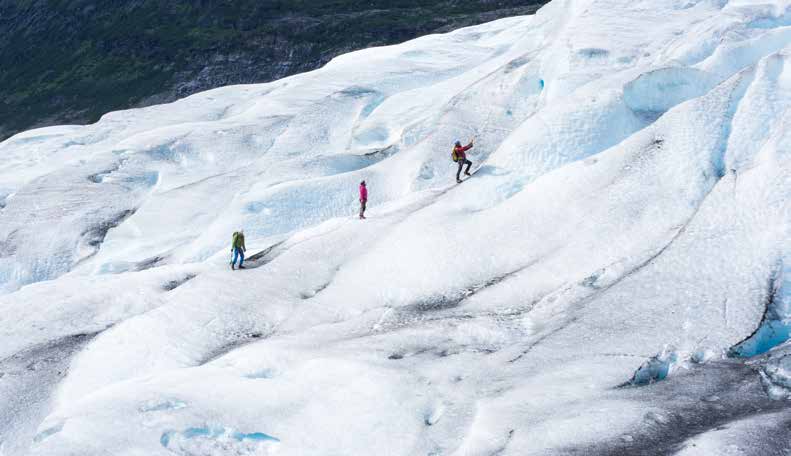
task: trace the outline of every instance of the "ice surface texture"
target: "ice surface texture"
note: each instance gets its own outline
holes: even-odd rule
[[[789,441],[776,437],[791,417],[787,409],[789,293],[789,194],[791,190],[791,38],[788,1],[652,0],[555,0],[531,17],[519,17],[342,56],[320,70],[262,85],[234,86],[201,93],[171,104],[107,114],[97,124],[28,131],[0,143],[0,455],[390,454],[399,455],[665,454],[788,454]],[[456,187],[450,146],[475,136],[470,158],[481,169],[466,184]],[[250,269],[232,272],[228,266],[231,232],[245,229]],[[357,186],[364,178],[369,187],[368,221],[357,220]]]

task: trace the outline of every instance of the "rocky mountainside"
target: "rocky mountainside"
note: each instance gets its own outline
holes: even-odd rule
[[[254,0],[196,0],[192,1],[110,0],[0,0],[0,140],[24,129],[55,124],[95,122],[105,112],[171,101],[202,90],[232,84],[266,82],[319,67],[337,55],[361,48],[401,42],[418,36],[488,21],[498,18],[532,13],[546,1],[540,0],[397,0],[279,0],[262,2]]]

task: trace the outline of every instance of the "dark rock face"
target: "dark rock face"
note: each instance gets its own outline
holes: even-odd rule
[[[0,0],[0,140],[28,128],[57,124],[94,122],[105,112],[171,101],[202,90],[232,84],[265,82],[317,68],[338,55],[361,48],[396,43],[429,33],[441,32],[509,16],[531,14],[547,0],[270,0],[178,0],[168,1],[136,0]]]

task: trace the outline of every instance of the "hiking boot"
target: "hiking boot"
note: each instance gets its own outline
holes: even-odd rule
[[[456,182],[458,183],[462,183],[462,180],[461,179],[457,179]]]
[[[247,268],[242,265],[241,265],[237,267],[239,268],[237,269],[245,269]]]
[[[463,173],[467,176],[471,176],[472,175],[468,172]]]
[[[230,265],[232,270],[235,270],[235,265],[234,263],[230,263],[232,264]]]

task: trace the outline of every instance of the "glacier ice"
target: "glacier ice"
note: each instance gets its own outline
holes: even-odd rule
[[[339,57],[320,70],[269,83],[219,88],[166,105],[109,113],[94,125],[53,127],[23,132],[0,145],[0,455],[107,454],[399,454],[470,455],[509,454],[727,454],[732,451],[787,455],[789,443],[780,431],[788,420],[788,271],[791,176],[791,44],[787,1],[705,0],[553,0],[533,16],[512,18]],[[457,187],[449,147],[475,137],[470,158],[481,171]],[[229,235],[241,227],[246,232],[250,270],[229,270]],[[369,220],[356,220],[356,185],[364,178],[369,186]]]
[[[653,357],[644,363],[640,367],[633,376],[630,383],[634,385],[647,385],[657,381],[664,380],[669,374],[671,370],[678,361],[678,355],[673,351],[667,351]]]
[[[193,427],[180,431],[169,431],[164,433],[160,439],[161,445],[169,450],[178,454],[190,455],[199,454],[221,455],[226,454],[249,454],[253,455],[271,454],[267,444],[280,441],[276,438],[260,432],[244,433],[226,428]]]
[[[765,314],[761,323],[751,336],[731,349],[732,354],[736,356],[750,357],[762,354],[787,341],[791,338],[791,269],[787,257],[782,259],[771,279],[766,294]]]

